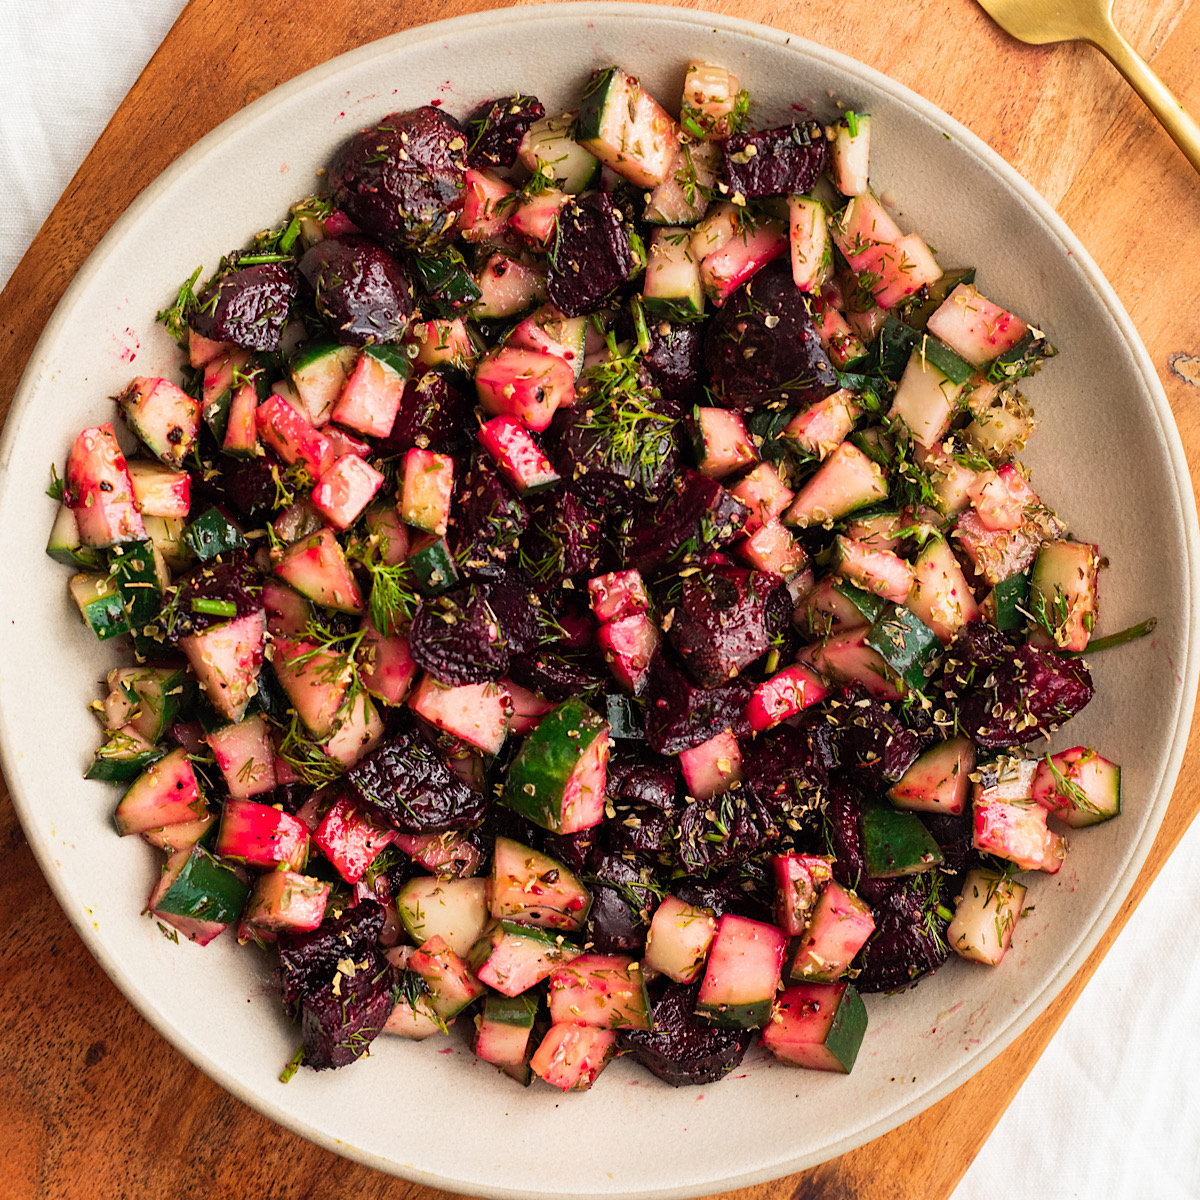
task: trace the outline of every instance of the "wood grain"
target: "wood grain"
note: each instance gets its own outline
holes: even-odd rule
[[[0,1179],[11,1200],[268,1196],[275,1200],[310,1200],[355,1195],[365,1200],[451,1200],[445,1194],[398,1181],[346,1161],[281,1130],[225,1093],[182,1058],[141,1019],[96,966],[52,898],[5,797],[0,807],[0,1022]],[[1186,163],[1109,66],[1085,46],[1026,48],[1005,37],[970,0],[916,0],[886,7],[873,0],[799,6],[762,0],[718,0],[690,5],[773,24],[852,55],[905,83],[965,123],[1018,169],[1058,208],[1106,273],[1137,324],[1163,381],[1192,461],[1200,462],[1200,339],[1195,318],[1200,254],[1200,189]],[[494,6],[472,0],[360,0],[349,6],[321,0],[192,0],[98,142],[0,296],[0,415],[7,407],[42,327],[75,272],[113,221],[165,166],[220,121],[286,79],[341,52],[410,25]],[[1143,874],[1099,947],[1055,1002],[1005,1054],[937,1106],[862,1149],[794,1177],[729,1194],[727,1200],[848,1200],[885,1195],[900,1200],[936,1200],[948,1196],[1200,806],[1200,743],[1193,737],[1176,794]],[[1192,112],[1200,111],[1200,76],[1194,70],[1195,45],[1200,44],[1200,1],[1156,0],[1136,6],[1130,1],[1117,6],[1118,22]]]

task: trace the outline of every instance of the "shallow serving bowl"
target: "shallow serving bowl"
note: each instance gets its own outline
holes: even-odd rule
[[[0,751],[24,829],[57,896],[91,951],[134,1004],[175,1045],[229,1090],[296,1132],[386,1171],[451,1190],[491,1196],[664,1197],[700,1195],[776,1177],[849,1150],[916,1114],[978,1070],[1018,1035],[1066,983],[1109,923],[1147,854],[1176,779],[1197,686],[1197,650],[1190,636],[1197,575],[1196,516],[1181,445],[1155,372],[1113,290],[1045,202],[976,137],[911,92],[847,58],[779,32],[718,15],[647,6],[581,3],[481,14],[408,31],[344,56],[281,87],[208,135],[146,191],[100,244],[64,298],[35,352],[8,420],[0,460]],[[800,108],[828,117],[836,100],[873,115],[872,177],[906,228],[922,232],[946,265],[976,264],[982,291],[1041,325],[1062,353],[1027,387],[1043,424],[1027,456],[1038,491],[1112,561],[1103,581],[1102,634],[1156,614],[1154,637],[1094,659],[1098,696],[1058,743],[1092,743],[1124,766],[1125,812],[1119,820],[1077,835],[1060,876],[1034,879],[1012,953],[996,971],[955,961],[905,995],[867,998],[871,1028],[850,1078],[785,1069],[752,1051],[741,1071],[717,1085],[675,1091],[626,1061],[611,1065],[591,1093],[562,1096],[539,1084],[525,1091],[474,1058],[460,1036],[417,1044],[381,1038],[370,1058],[346,1070],[277,1081],[298,1040],[282,1016],[268,958],[225,937],[205,949],[166,940],[140,912],[159,864],[140,839],[118,839],[111,825],[114,790],[81,778],[99,735],[86,706],[115,655],[82,627],[66,592],[68,573],[43,555],[54,509],[43,488],[80,427],[114,418],[113,396],[134,374],[176,374],[179,352],[152,319],[190,272],[279,220],[292,200],[316,188],[316,173],[342,138],[389,112],[437,99],[460,117],[484,97],[532,90],[553,110],[571,106],[591,68],[620,62],[668,106],[677,102],[688,57],[728,64],[750,90],[754,125],[782,123]]]

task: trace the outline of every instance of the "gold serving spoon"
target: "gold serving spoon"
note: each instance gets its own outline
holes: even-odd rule
[[[1200,127],[1116,28],[1112,19],[1113,0],[978,0],[982,8],[1010,35],[1029,44],[1043,44],[1071,40],[1083,40],[1098,48],[1124,76],[1146,104],[1196,170],[1200,173]]]

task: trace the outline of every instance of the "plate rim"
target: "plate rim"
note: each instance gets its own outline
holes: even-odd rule
[[[97,243],[64,292],[37,341],[14,394],[0,442],[0,472],[16,451],[17,431],[32,405],[43,347],[54,341],[76,297],[104,267],[110,248],[174,180],[214,145],[318,82],[400,50],[468,29],[567,18],[583,23],[594,16],[670,21],[748,37],[813,56],[885,93],[961,143],[1032,210],[1078,266],[1119,330],[1147,391],[1171,467],[1184,535],[1187,589],[1180,609],[1185,641],[1180,697],[1171,743],[1142,838],[1134,848],[1122,876],[1074,951],[1028,1000],[1023,1012],[985,1046],[938,1084],[867,1125],[812,1154],[778,1160],[772,1166],[705,1181],[635,1194],[677,1200],[780,1178],[860,1147],[931,1107],[995,1059],[1041,1016],[1094,950],[1132,890],[1160,830],[1178,778],[1190,731],[1200,670],[1194,615],[1200,588],[1200,539],[1195,498],[1180,434],[1159,375],[1119,297],[1078,238],[1038,191],[978,135],[920,94],[870,66],[822,44],[775,27],[725,14],[664,4],[602,0],[571,0],[479,11],[408,28],[345,52],[291,78],[231,115],[182,152],[146,186]],[[182,1054],[234,1096],[281,1126],[337,1154],[424,1185],[453,1189],[463,1183],[348,1145],[241,1084],[207,1056],[206,1052],[141,993],[138,983],[121,970],[54,869],[52,845],[27,814],[31,812],[6,720],[0,715],[0,759],[20,824],[51,891],[90,953],[134,1008]],[[510,1200],[546,1195],[523,1188],[491,1186],[478,1193]],[[616,1192],[593,1193],[610,1200]]]

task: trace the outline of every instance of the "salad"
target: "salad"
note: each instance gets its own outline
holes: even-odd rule
[[[87,774],[122,786],[114,822],[166,854],[146,909],[166,935],[205,944],[226,931],[277,958],[282,1001],[302,1046],[284,1073],[349,1065],[383,1033],[419,1040],[465,1029],[477,1055],[519,1081],[587,1089],[614,1054],[628,1053],[671,1085],[720,1080],[757,1038],[783,1064],[848,1073],[867,1030],[863,993],[905,989],[955,956],[997,967],[1018,931],[1031,872],[1057,873],[1072,830],[1120,813],[1120,768],[1085,745],[1051,755],[1034,746],[1090,702],[1093,683],[1082,655],[1148,632],[1153,622],[1097,640],[1099,547],[1073,539],[1016,459],[1036,426],[1019,384],[1055,353],[1042,332],[981,293],[970,268],[943,268],[918,232],[903,232],[869,185],[869,115],[750,130],[748,95],[722,66],[688,63],[677,120],[619,66],[594,72],[571,114],[549,114],[532,94],[494,98],[459,122],[433,105],[393,114],[346,140],[328,165],[323,186],[200,282],[200,267],[161,317],[187,354],[177,378],[137,376],[115,401],[137,450],[124,453],[112,421],[81,431],[50,491],[61,501],[47,552],[76,569],[69,590],[91,630],[131,648],[94,707],[106,731]]]

